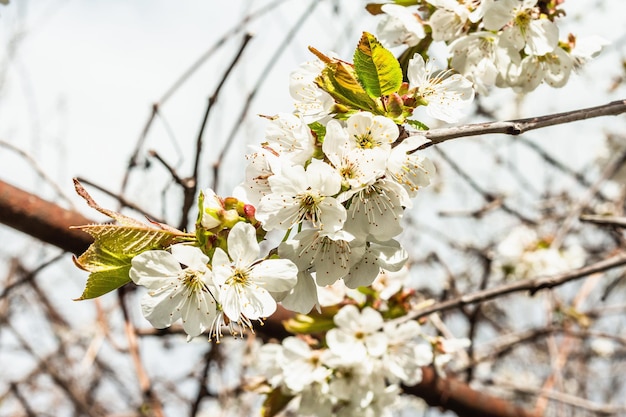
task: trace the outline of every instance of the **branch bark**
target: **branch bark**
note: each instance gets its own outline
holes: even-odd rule
[[[548,115],[536,117],[506,121],[501,121],[471,124],[447,128],[435,129],[414,134],[419,135],[431,140],[432,141],[422,145],[421,149],[456,138],[489,134],[495,133],[511,135],[519,135],[525,132],[546,127],[599,117],[620,115],[626,112],[626,100],[618,100],[603,105]]]
[[[0,181],[0,222],[35,238],[58,247],[64,250],[78,254],[86,250],[92,241],[91,236],[68,227],[72,226],[95,223],[79,213],[65,209],[22,190]],[[423,370],[424,377],[421,383],[413,387],[405,387],[407,393],[423,398],[429,405],[439,407],[456,412],[460,417],[530,417],[535,415],[505,400],[474,390],[466,384],[454,378],[444,378],[437,376],[432,368],[426,366]],[[281,309],[266,321],[264,326],[257,329],[259,333],[271,338],[282,339],[287,336],[281,322],[290,317],[290,313]]]

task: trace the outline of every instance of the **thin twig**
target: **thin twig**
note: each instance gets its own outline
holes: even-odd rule
[[[122,182],[120,194],[124,194],[129,180],[131,171],[137,164],[137,160],[152,124],[158,114],[160,115],[159,110],[169,99],[209,58],[232,37],[242,31],[248,23],[264,15],[286,1],[287,0],[278,0],[260,9],[252,12],[242,18],[234,27],[227,31],[208,48],[165,92],[158,101],[152,105],[152,110],[136,143],[135,148],[129,160],[128,166]]]
[[[223,75],[215,90],[208,100],[207,105],[196,141],[196,146],[192,176],[186,180],[188,186],[183,189],[184,194],[179,229],[185,229],[189,221],[189,213],[194,204],[198,185],[199,170],[200,160],[202,152],[203,142],[203,136],[211,110],[216,102],[223,87],[242,56],[244,51],[252,38],[251,34],[247,33],[244,37],[238,51]]]
[[[559,274],[543,277],[532,278],[503,285],[489,289],[468,294],[449,300],[438,303],[435,305],[412,312],[400,319],[404,320],[415,319],[427,316],[433,313],[452,309],[467,305],[490,300],[507,294],[524,291],[528,291],[532,295],[541,290],[553,288],[574,280],[596,273],[605,271],[614,268],[626,265],[626,252],[623,252],[610,258],[585,267]]]
[[[513,135],[519,135],[529,131],[546,127],[599,117],[614,115],[618,115],[626,113],[626,100],[618,100],[603,105],[548,115],[536,117],[506,121],[500,121],[480,123],[416,132],[411,135],[416,136],[422,136],[431,141],[421,146],[420,150],[455,138],[475,136],[495,133]]]
[[[216,161],[213,165],[213,182],[212,189],[217,190],[219,182],[219,170],[223,159],[234,142],[235,136],[242,125],[248,113],[249,108],[258,91],[271,71],[275,64],[279,62],[279,58],[287,49],[288,44],[294,40],[296,33],[304,27],[304,22],[315,14],[313,12],[320,3],[318,0],[313,0],[305,11],[301,15],[283,39],[283,40],[275,49],[273,56],[268,61],[267,65],[260,73],[260,75],[252,89],[247,96],[240,113],[232,128]]]
[[[129,201],[121,195],[115,193],[82,177],[75,178],[81,183],[86,184],[98,190],[115,199],[124,207],[129,208],[137,212],[150,219],[160,223],[166,223],[160,219],[156,216],[147,212],[143,209],[135,204]]]

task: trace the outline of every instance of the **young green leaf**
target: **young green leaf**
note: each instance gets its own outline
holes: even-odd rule
[[[175,243],[192,240],[193,236],[169,227],[155,223],[148,225],[113,211],[100,207],[80,184],[76,179],[75,186],[77,191],[87,202],[93,208],[119,222],[121,224],[101,224],[77,226],[72,227],[84,231],[93,237],[94,241],[84,253],[74,260],[75,264],[80,268],[90,273],[83,293],[77,300],[91,299],[102,295],[114,290],[131,281],[129,275],[132,258],[141,253],[148,250],[165,248]]]
[[[88,233],[94,237],[94,243],[79,257],[74,259],[77,266],[86,271],[90,272],[84,292],[77,300],[91,299],[103,295],[120,287],[131,281],[128,275],[133,257],[147,250],[166,248],[176,242],[187,240],[187,236],[181,232],[176,233],[169,230],[149,228],[146,224],[140,227],[124,226],[108,224],[88,225],[74,227]]]
[[[338,105],[342,106],[355,110],[365,110],[377,114],[383,114],[384,110],[380,106],[364,89],[358,80],[353,66],[347,62],[332,58],[326,56],[310,46],[309,50],[313,53],[321,60],[327,64],[315,81],[318,86],[327,92],[334,98]]]
[[[392,53],[383,47],[380,43],[371,33],[364,32],[354,54],[354,66],[358,79],[367,93],[372,97],[376,98],[397,92],[402,83],[402,71],[399,63]]]

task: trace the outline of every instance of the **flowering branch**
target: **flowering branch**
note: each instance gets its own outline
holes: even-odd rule
[[[17,188],[0,181],[0,222],[40,240],[70,252],[79,253],[84,251],[91,243],[93,239],[88,235],[75,229],[69,229],[68,225],[94,223],[76,212],[69,211]],[[506,401],[474,390],[460,381],[453,378],[442,378],[437,376],[432,368],[424,366],[422,383],[415,386],[406,388],[408,393],[423,398],[432,406],[440,406],[456,412],[463,416],[524,417],[532,415]],[[282,324],[294,314],[280,308],[275,314],[267,319],[264,326],[256,330],[263,335],[281,340],[288,336]],[[36,228],[29,225],[34,219],[38,219]],[[27,211],[15,209],[23,206],[27,207]],[[55,235],[57,239],[49,239],[51,234]]]

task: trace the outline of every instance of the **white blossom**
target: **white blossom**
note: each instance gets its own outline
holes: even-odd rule
[[[434,164],[426,157],[416,150],[427,141],[418,136],[410,136],[392,149],[390,156],[387,162],[387,170],[388,174],[404,187],[410,196],[414,196],[417,190],[430,184],[430,178],[436,171]]]
[[[285,113],[280,113],[271,120],[265,132],[265,136],[269,147],[280,154],[281,158],[297,165],[303,165],[313,156],[315,140],[310,129],[303,119],[297,115]]]
[[[377,31],[379,41],[388,47],[398,46],[404,44],[411,46],[417,45],[421,39],[425,38],[425,33],[422,22],[419,19],[415,9],[394,4],[384,4],[381,8],[385,15],[378,24]]]
[[[370,307],[365,307],[361,312],[355,305],[349,304],[340,309],[338,313],[334,316],[334,321],[337,327],[329,330],[326,336],[326,341],[330,350],[337,356],[346,360],[350,363],[357,363],[364,360],[369,356],[374,357],[379,357],[384,353],[387,346],[387,337],[381,332],[379,332],[383,325],[383,319],[380,313]]]
[[[537,0],[501,0],[492,3],[485,11],[483,22],[486,29],[498,31],[504,27],[501,37],[504,44],[509,44],[518,51],[524,49],[526,54],[540,56],[553,51],[557,47],[559,34],[557,25],[547,19],[539,18],[539,11],[536,6]]]
[[[361,286],[369,286],[376,278],[380,272],[381,268],[391,271],[399,271],[408,259],[408,254],[401,245],[400,243],[393,239],[383,242],[371,241],[367,243],[364,254],[359,261],[352,267],[347,275],[343,277],[344,281],[349,288],[357,288]]]
[[[134,257],[131,261],[132,265],[129,275],[135,284],[147,287],[149,291],[141,300],[142,311],[144,316],[154,327],[159,329],[168,327],[175,321],[182,317],[184,331],[191,337],[197,336],[210,328],[216,318],[216,309],[210,271],[207,266],[209,259],[199,248],[182,244],[178,244],[171,247],[171,253],[163,250],[153,250],[144,252]]]
[[[284,371],[284,382],[287,387],[294,392],[301,392],[306,387],[314,382],[321,383],[332,373],[332,370],[324,366],[321,357],[324,351],[311,349],[303,340],[295,337],[288,337],[282,341],[283,348],[279,354],[278,362]]]
[[[343,230],[331,232],[323,230],[307,229],[297,234],[293,239],[283,242],[279,247],[279,256],[292,260],[300,270],[310,269],[316,272],[316,280],[318,285],[323,286],[329,285],[348,274],[352,266],[362,258],[365,252],[364,242],[355,241],[355,236]]]
[[[341,200],[349,201],[348,216],[343,228],[358,238],[364,239],[369,235],[380,241],[386,241],[398,235],[402,230],[400,223],[405,207],[410,207],[412,203],[406,190],[395,181],[383,178],[357,192],[347,192],[340,196]]]
[[[308,220],[316,227],[331,231],[340,230],[346,218],[345,208],[333,197],[341,190],[341,177],[333,168],[323,161],[313,159],[306,169],[302,165],[284,166],[280,175],[276,174],[268,178],[272,193],[267,195],[262,198],[255,217],[262,222],[265,230],[282,229],[288,229],[297,224]]]
[[[334,100],[328,93],[317,86],[314,81],[324,68],[324,65],[320,60],[303,63],[298,69],[291,73],[290,78],[289,91],[293,99],[295,100],[294,105],[298,113],[302,115],[307,123],[323,119],[329,115],[334,104]]]
[[[250,320],[262,319],[274,313],[277,304],[269,292],[277,292],[288,291],[296,285],[297,266],[287,259],[259,259],[260,247],[256,240],[256,232],[254,227],[247,223],[239,222],[231,229],[227,239],[228,247],[228,255],[220,247],[215,250],[212,262],[215,283],[219,289],[219,300],[224,313],[231,322],[238,323],[251,328]]]
[[[427,104],[427,113],[431,116],[437,119],[452,123],[457,121],[461,118],[463,110],[470,104],[474,97],[474,92],[471,82],[459,74],[454,74],[450,75],[445,71],[437,74],[433,74],[434,70],[430,61],[427,65],[421,55],[415,54],[409,62],[407,72],[407,76],[411,87],[416,89],[415,95]]]

